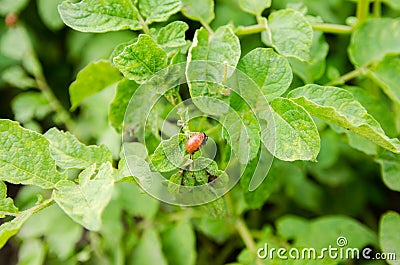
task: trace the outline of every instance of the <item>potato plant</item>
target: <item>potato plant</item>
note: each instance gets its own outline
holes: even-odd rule
[[[400,19],[400,3],[396,0],[337,0],[333,1],[289,0],[101,0],[0,0],[0,87],[1,91],[0,152],[0,264],[231,264],[400,264]]]

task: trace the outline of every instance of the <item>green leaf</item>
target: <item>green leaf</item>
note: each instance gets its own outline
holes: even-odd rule
[[[376,155],[378,146],[372,142],[365,138],[361,136],[350,131],[346,131],[347,136],[349,145],[355,149],[365,153],[365,154],[370,155]]]
[[[196,239],[194,231],[190,222],[183,220],[175,224],[170,226],[162,235],[163,251],[165,254],[169,264],[180,265],[194,265],[196,261]]]
[[[118,201],[122,204],[122,206],[129,215],[138,217],[142,217],[149,220],[153,220],[155,218],[160,206],[160,201],[146,193],[136,184],[127,182],[129,183],[123,183],[116,185],[119,192],[117,197]]]
[[[400,41],[400,35],[392,33],[400,31],[400,19],[384,18],[374,19],[370,19],[356,28],[351,37],[351,41],[348,50],[350,61],[357,66],[365,66],[373,62],[379,62],[388,54],[392,53],[392,54],[400,52],[400,47],[398,44]],[[373,41],[370,41],[372,37]]]
[[[181,0],[140,0],[139,3],[139,8],[140,14],[146,18],[147,23],[167,21],[170,16],[178,12],[181,8]]]
[[[241,51],[239,40],[230,27],[226,26],[218,28],[213,35],[203,28],[196,31],[192,45],[189,51],[186,75],[189,85],[190,92],[194,102],[204,112],[217,115],[227,112],[229,104],[220,102],[229,98],[224,94],[225,88],[223,85],[226,79],[231,75],[239,60]],[[196,99],[198,96],[203,98]]]
[[[49,29],[54,30],[60,30],[64,25],[63,21],[61,19],[57,6],[63,2],[63,0],[38,0],[37,2],[38,12],[40,17],[44,23]]]
[[[8,222],[1,224],[0,229],[0,249],[5,245],[9,238],[10,238],[16,234],[17,234],[23,225],[29,218],[32,214],[33,213],[27,213],[18,216],[12,220]]]
[[[139,85],[135,82],[124,78],[119,82],[117,87],[115,96],[113,100],[110,105],[109,114],[109,120],[111,124],[119,134],[122,132],[122,126],[126,110],[130,101],[132,97]]]
[[[249,13],[253,14],[259,17],[264,10],[264,9],[269,8],[271,5],[271,0],[239,0],[239,5],[241,9]]]
[[[237,64],[240,58],[240,43],[238,38],[230,27],[226,26],[218,28],[212,35],[203,28],[196,31],[193,42],[189,52],[190,59],[188,59],[189,63],[192,61],[201,60],[207,60],[222,63],[226,62],[229,66],[236,67]],[[223,73],[224,69],[219,69],[218,73]]]
[[[326,129],[328,130],[325,130],[320,133],[321,139],[321,149],[317,157],[318,163],[312,165],[311,170],[314,169],[326,169],[330,168],[338,161],[340,153],[340,147],[338,144],[340,136],[332,130]]]
[[[2,0],[0,3],[0,15],[4,16],[11,13],[17,14],[21,12],[27,5],[29,2],[29,0]]]
[[[174,21],[166,26],[160,29],[160,30],[157,36],[157,42],[161,47],[166,48],[173,48],[180,47],[186,45],[185,34],[185,33],[189,28],[189,27],[185,22],[179,21]]]
[[[212,217],[208,212],[202,211],[203,215],[201,218],[197,218],[193,220],[197,230],[208,237],[212,239],[216,242],[220,244],[224,243],[231,235],[236,233],[233,225],[227,225],[230,224],[229,219],[217,218]]]
[[[202,158],[201,157],[197,159],[196,158],[195,163],[200,161],[204,159],[204,164],[200,167],[197,168],[203,168],[205,164],[206,166],[205,171],[207,175],[207,177],[214,177],[213,183],[214,187],[219,188],[219,185],[223,186],[224,184],[225,186],[229,179],[229,177],[225,171],[219,169],[217,162],[208,158]],[[206,180],[210,181],[212,180],[208,179]],[[206,183],[202,183],[200,184],[204,184]],[[196,166],[193,167],[196,168]],[[196,171],[193,172],[196,173]]]
[[[118,56],[114,57],[113,61],[116,66],[124,75],[127,79],[133,80],[140,84],[143,83],[156,73],[166,67],[167,63],[167,55],[165,51],[159,47],[157,45],[151,37],[145,34],[141,34],[136,42],[130,45],[126,46],[122,52]]]
[[[288,96],[292,98],[293,101],[302,106],[312,115],[347,129],[368,139],[378,145],[395,153],[400,153],[400,143],[398,139],[391,139],[385,135],[385,133],[378,122],[370,115],[367,112],[363,106],[355,99],[351,93],[343,89],[335,87],[322,86],[311,84],[296,89],[290,92]]]
[[[76,223],[63,212],[58,206],[54,204],[34,214],[24,225],[18,233],[18,237],[25,241],[29,241],[33,238],[37,238],[44,237],[47,243],[49,252],[57,256],[59,259],[64,260],[68,258],[75,250],[75,246],[82,237],[83,230],[82,226]]]
[[[167,265],[167,262],[162,252],[160,239],[157,233],[154,228],[150,228],[145,230],[143,234],[141,239],[138,244],[134,250],[131,258],[129,264],[144,265],[154,264],[161,265]],[[151,255],[148,254],[151,253]]]
[[[371,77],[383,90],[394,102],[400,103],[400,79],[398,74],[400,71],[400,58],[397,56],[386,56],[383,60],[378,63],[372,70],[368,71],[367,75]]]
[[[265,38],[263,38],[264,43],[273,47],[282,55],[295,58],[301,61],[310,61],[310,53],[313,37],[313,31],[311,25],[301,12],[290,9],[286,9],[272,12],[268,19],[268,26],[271,33],[271,43]]]
[[[184,182],[183,184],[184,175],[183,172],[179,171],[178,171],[169,178],[168,188],[168,192],[173,195],[178,195],[179,193],[180,187],[183,186]]]
[[[93,62],[88,65],[78,73],[76,80],[71,84],[69,88],[71,105],[71,110],[75,110],[79,106],[83,100],[92,95],[98,92],[115,83],[121,79],[121,76],[117,69],[113,67],[109,61],[103,60],[98,60],[100,61]]]
[[[200,205],[198,209],[198,211],[205,213],[210,217],[211,217],[211,222],[212,222],[218,219],[222,219],[226,222],[225,223],[226,226],[227,214],[227,207],[225,203],[225,200],[221,197],[219,197],[219,198],[206,204]],[[204,190],[201,194],[197,194],[200,195],[202,199],[203,198],[203,194],[205,198],[215,198],[215,195],[211,189],[207,189],[209,190]],[[215,236],[218,237],[218,235]]]
[[[223,136],[228,142],[231,146],[235,155],[242,164],[246,164],[251,160],[256,157],[260,146],[260,141],[259,128],[258,123],[255,117],[250,112],[244,111],[244,113],[239,116],[236,112],[231,112],[227,114],[224,118],[223,122],[224,126],[227,130],[227,134]]]
[[[21,66],[17,65],[15,65],[4,70],[1,76],[3,80],[11,85],[16,87],[22,89],[36,88],[37,86],[36,81],[32,78],[28,76],[26,72]]]
[[[142,159],[147,159],[148,155],[146,147],[144,144],[137,142],[124,142],[120,154],[121,159],[120,160],[118,164],[118,170],[114,176],[115,181],[119,181],[123,180],[123,179],[131,176],[131,172],[130,168],[128,168],[127,160],[134,160],[138,163],[137,158]],[[150,172],[150,170],[147,164],[148,163],[140,163],[141,167],[144,167],[146,171]],[[134,172],[134,170],[131,171]]]
[[[21,24],[16,25],[8,28],[2,36],[0,40],[0,53],[14,60],[21,61],[23,66],[27,72],[33,75],[37,76],[42,74],[42,69],[40,63],[37,58],[32,46],[30,37],[28,33],[26,28]]]
[[[268,124],[267,133],[262,135],[268,139],[262,138],[269,151],[276,157],[284,161],[305,160],[315,161],[320,149],[320,140],[317,128],[314,122],[307,111],[302,107],[298,105],[290,99],[282,98],[276,98],[271,103],[272,113],[274,121],[274,124]],[[270,135],[274,135],[274,140],[270,139]]]
[[[388,187],[393,190],[398,191],[400,192],[400,180],[399,176],[400,168],[400,155],[391,153],[386,151],[380,153],[376,160],[381,166],[381,172],[383,179],[383,180],[387,187]]]
[[[107,162],[100,167],[96,175],[92,179],[92,176],[95,172],[95,164],[80,173],[79,178],[79,185],[69,180],[63,180],[57,183],[56,188],[53,192],[54,199],[61,208],[67,214],[76,222],[82,225],[89,230],[98,231],[101,226],[101,215],[111,198],[113,190],[113,186],[114,182],[112,176],[112,169],[111,164]]]
[[[283,94],[288,88],[292,80],[292,71],[288,61],[287,61],[285,57],[279,55],[269,48],[256,48],[244,56],[239,62],[238,69],[242,71],[256,83],[268,100],[271,100]]]
[[[287,215],[280,217],[276,222],[276,227],[278,235],[279,235],[285,239],[292,239],[297,237],[302,231],[307,230],[309,225],[309,221],[301,217],[293,215]]]
[[[215,16],[214,11],[214,1],[212,0],[204,0],[200,1],[194,0],[182,0],[183,6],[181,12],[187,17],[192,20],[200,21],[200,22],[208,24],[213,20]]]
[[[52,109],[48,101],[41,92],[31,92],[26,92],[19,94],[13,99],[11,103],[14,114],[16,120],[23,123],[28,122],[36,118],[36,119],[41,120],[45,118],[52,110]]]
[[[282,188],[285,192],[287,196],[291,198],[299,207],[317,213],[322,211],[321,201],[326,197],[325,190],[321,188],[321,186],[306,176],[306,171],[301,169],[293,163],[279,161],[275,161],[269,173],[268,178],[273,178],[274,175],[279,179],[282,184]],[[315,165],[319,165],[319,162]]]
[[[254,171],[257,165],[257,164],[261,165],[265,165],[269,162],[263,157],[256,157],[248,163],[247,166],[240,179],[240,184],[242,188],[244,196],[247,206],[251,209],[257,209],[261,208],[276,188],[278,183],[279,178],[277,178],[278,174],[268,174],[268,177],[254,190],[250,191],[249,188],[252,178],[254,178]]]
[[[293,226],[299,224],[298,218],[294,217],[287,218],[287,217],[279,222],[280,234],[291,235],[291,239],[294,239],[294,245],[304,247],[313,247],[317,249],[325,248],[330,245],[336,247],[337,247],[337,240],[341,235],[347,239],[347,243],[346,248],[361,248],[369,244],[376,245],[377,239],[375,234],[369,228],[355,220],[345,216],[333,215],[331,216],[325,216],[315,219],[308,223],[303,223],[298,227],[297,231],[293,231]],[[324,233],[320,233],[320,231],[325,231]],[[288,229],[291,231],[286,231]]]
[[[63,132],[55,128],[51,128],[53,129],[48,130],[44,135],[50,143],[50,151],[53,158],[58,166],[64,169],[74,168],[79,169],[83,169],[89,167],[93,164],[99,165],[106,162],[112,162],[112,157],[111,153],[106,146],[102,145],[98,146],[95,145],[87,146],[78,141],[75,136],[68,132]]]
[[[400,10],[400,1],[398,0],[383,0],[383,2],[387,4],[394,9],[399,10]]]
[[[125,29],[138,30],[142,28],[142,27],[138,19],[138,12],[132,0],[109,0],[105,1],[89,0],[82,0],[81,2],[75,3],[68,1],[64,1],[58,8],[61,17],[65,24],[76,30],[84,32],[102,32],[123,30]]]
[[[380,245],[383,253],[395,253],[396,260],[392,260],[386,259],[387,262],[392,265],[396,265],[400,264],[399,258],[400,254],[400,236],[398,232],[398,227],[400,227],[400,216],[397,212],[389,211],[383,215],[380,221],[379,236]]]
[[[114,254],[109,255],[110,260],[115,260],[116,257],[122,255],[122,250],[120,249],[122,246],[121,241],[124,235],[124,224],[121,220],[122,216],[126,216],[123,208],[121,204],[121,200],[118,200],[116,195],[119,194],[118,187],[123,185],[119,185],[115,187],[113,197],[109,204],[105,209],[102,215],[102,225],[101,230],[97,233],[101,234],[101,241],[105,244],[100,248],[107,252],[111,249]],[[132,233],[136,241],[136,234]],[[128,241],[126,237],[124,237],[124,242]]]
[[[7,215],[13,214],[17,214],[18,212],[18,208],[15,206],[12,198],[7,197],[7,187],[5,183],[1,181],[0,182],[0,218],[3,218]]]
[[[346,248],[361,248],[369,244],[376,245],[377,239],[375,233],[364,225],[353,219],[346,216],[326,216],[315,219],[309,223],[308,227],[304,227],[304,229],[300,230],[298,234],[295,238],[295,246],[307,246],[314,247],[317,249],[321,249],[330,245],[337,247],[337,238],[341,236],[345,237],[347,240]],[[326,231],[322,234],[317,231]]]
[[[392,137],[397,135],[396,122],[396,115],[387,115],[387,113],[391,113],[393,110],[393,106],[390,104],[380,104],[384,101],[387,102],[387,97],[382,93],[380,92],[379,88],[371,86],[368,90],[364,87],[345,86],[343,88],[352,93],[355,99],[361,103],[365,108],[369,114],[375,118],[380,124],[388,136],[392,136]]]
[[[49,143],[43,136],[35,132],[20,127],[18,123],[8,120],[0,120],[0,180],[9,182],[15,184],[34,185],[46,189],[54,188],[55,184],[66,177],[56,170],[56,165],[50,154]]]
[[[187,140],[185,134],[177,134],[167,140],[163,140],[158,146],[152,155],[151,154],[150,160],[152,164],[158,172],[168,172],[180,167],[187,161],[184,156],[186,153],[185,146]]]
[[[329,45],[325,40],[324,34],[320,31],[314,31],[312,47],[310,53],[310,61],[308,62],[300,61],[294,58],[288,58],[290,63],[293,68],[293,72],[297,75],[302,79],[304,83],[313,83],[317,80],[322,77],[325,72],[326,62],[326,57],[328,53],[329,49]]]
[[[10,58],[17,60],[22,60],[28,54],[32,52],[32,47],[28,33],[25,27],[20,25],[7,29],[2,35],[0,46],[1,50],[1,53]]]
[[[40,239],[36,239],[35,238],[28,240],[24,241],[20,247],[18,254],[18,265],[40,265],[44,264],[46,251],[43,243]]]

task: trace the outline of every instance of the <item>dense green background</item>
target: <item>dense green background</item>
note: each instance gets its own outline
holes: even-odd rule
[[[385,214],[386,222],[383,226],[382,216],[389,211],[400,212],[400,158],[351,132],[316,118],[316,123],[321,139],[321,150],[317,157],[318,163],[306,161],[286,162],[276,159],[267,178],[258,190],[251,192],[246,190],[249,180],[247,174],[222,202],[202,207],[180,208],[161,203],[142,193],[135,184],[129,182],[115,183],[112,197],[102,216],[103,227],[97,232],[89,231],[73,221],[57,206],[53,205],[33,215],[16,236],[10,239],[0,251],[0,264],[151,264],[254,264],[254,241],[258,247],[268,242],[271,246],[324,247],[336,244],[337,235],[346,235],[350,247],[370,247],[377,251],[399,251],[400,217],[395,213]],[[0,94],[0,118],[19,121],[24,127],[43,133],[53,127],[65,130],[69,129],[64,119],[54,114],[54,107],[34,86],[43,77],[63,107],[69,111],[71,106],[68,88],[82,69],[91,62],[100,59],[109,59],[116,45],[133,40],[140,33],[127,30],[97,34],[79,32],[65,26],[58,14],[57,5],[63,1],[51,0],[23,1],[1,0],[0,5]],[[359,38],[368,42],[350,44],[351,32],[329,33],[314,32],[314,45],[311,51],[312,67],[293,58],[289,58],[294,74],[289,90],[308,83],[341,85],[355,97],[381,125],[390,138],[398,138],[400,130],[400,111],[398,79],[399,74],[400,30],[399,23],[382,19],[382,27],[375,24],[357,34],[372,34]],[[119,159],[121,137],[108,122],[109,106],[116,89],[112,86],[89,97],[80,104],[74,105],[70,114],[74,124],[72,133],[84,144],[105,144],[111,151],[115,165]],[[267,18],[271,12],[289,6],[313,16],[310,20],[341,25],[354,24],[357,8],[356,1],[341,0],[319,1],[286,1],[272,1],[272,7],[265,10],[262,15]],[[5,25],[5,17],[11,9],[18,17],[17,24],[25,26],[35,54],[42,67],[42,73],[37,74],[17,57],[10,57],[3,37],[11,26]],[[257,24],[255,16],[241,10],[237,1],[215,0],[215,18],[209,25],[214,29],[232,22],[235,27]],[[51,192],[32,186],[7,184],[7,196],[13,198],[19,209],[26,209],[34,205],[40,195],[47,199]],[[371,1],[370,18],[377,17],[397,18],[400,14],[400,1]],[[241,57],[257,47],[265,47],[259,34],[240,35]],[[181,20],[190,26],[185,35],[187,40],[193,40],[195,31],[201,27],[200,23],[189,19],[179,12],[173,15],[167,22]],[[341,261],[345,264],[384,264],[383,261]],[[364,73],[354,66],[366,66],[371,60],[373,72]],[[311,264],[338,264],[337,260],[323,260]],[[385,22],[395,24],[393,32],[385,26]],[[46,136],[54,140],[58,131],[53,131]],[[381,48],[383,53],[380,59],[374,58]],[[151,24],[158,29],[168,23]],[[347,54],[349,45],[353,52],[353,59]],[[383,180],[381,164],[386,175],[386,186]],[[288,154],[276,154],[286,160]],[[393,53],[384,59],[388,50]],[[183,91],[182,96],[187,98],[187,91]],[[346,73],[355,74],[348,79]],[[400,264],[398,259],[390,264]],[[311,113],[315,110],[305,108]]]

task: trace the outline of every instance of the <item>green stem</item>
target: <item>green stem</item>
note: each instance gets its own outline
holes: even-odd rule
[[[369,12],[369,0],[358,0],[357,3],[357,9],[356,14],[358,21],[358,23],[362,23],[363,22],[367,19]]]
[[[150,30],[146,21],[145,22],[143,18],[138,12],[138,18],[139,22],[142,27],[143,32],[148,35],[152,37]]]
[[[42,73],[38,73],[37,75],[36,73],[35,79],[39,89],[42,93],[44,97],[48,100],[51,107],[56,114],[59,119],[66,127],[69,131],[73,131],[76,127],[76,125],[74,121],[71,117],[69,112],[65,109],[54,94],[53,92],[47,83],[46,79]]]
[[[54,200],[51,198],[49,199],[48,199],[39,204],[35,205],[35,206],[23,211],[19,213],[18,212],[18,217],[19,215],[32,214],[38,212],[43,209],[54,204]]]
[[[247,35],[260,33],[266,30],[266,25],[262,24],[255,24],[257,25],[246,26],[242,26],[238,27],[235,31],[235,34],[239,36]]]
[[[347,34],[351,33],[353,29],[351,26],[335,24],[319,23],[315,23],[317,24],[312,24],[312,28],[315,30],[324,31],[322,32],[330,33],[343,34]]]
[[[340,77],[325,84],[326,86],[330,86],[339,85],[343,84],[350,80],[355,78],[361,75],[365,72],[365,69],[363,68],[358,68],[354,70],[345,74]]]
[[[93,252],[98,259],[100,264],[107,265],[111,265],[111,263],[107,258],[102,249],[100,245],[100,239],[98,234],[94,232],[89,232],[89,239],[90,245],[93,251]]]
[[[179,88],[178,90],[174,88],[175,89],[171,89],[173,90],[170,94],[166,95],[165,96],[168,101],[173,105],[175,106],[181,103],[182,103],[182,99],[179,92]]]
[[[378,18],[381,17],[381,0],[376,0],[374,1],[373,10],[374,16]]]
[[[226,262],[229,257],[233,253],[237,246],[237,240],[229,240],[222,248],[218,253],[219,254],[215,257],[214,264],[226,264]]]
[[[229,193],[224,196],[224,198],[227,206],[227,210],[230,217],[234,218],[235,222],[234,223],[235,228],[244,243],[246,247],[254,256],[257,265],[262,265],[262,263],[260,259],[258,259],[257,254],[257,250],[256,245],[252,236],[245,222],[241,216],[236,216],[235,210],[231,198],[230,194]]]
[[[202,130],[205,126],[205,124],[207,120],[207,116],[202,116],[200,120],[199,124],[197,128],[197,131],[202,131]]]
[[[228,193],[224,196],[225,204],[226,202],[227,211],[228,215],[233,217],[234,215],[235,217],[235,212],[232,201],[231,197],[229,193]]]
[[[214,32],[208,24],[209,23],[207,23],[202,20],[200,22],[205,29],[210,33],[208,34],[214,34]]]
[[[244,243],[249,250],[254,256],[256,260],[256,264],[259,265],[263,264],[262,263],[260,259],[258,259],[257,254],[257,250],[256,245],[250,232],[246,224],[243,219],[239,217],[236,222],[235,225],[236,228],[238,232]]]
[[[205,132],[206,135],[210,135],[214,132],[219,129],[219,126],[215,126],[211,128],[206,131]]]

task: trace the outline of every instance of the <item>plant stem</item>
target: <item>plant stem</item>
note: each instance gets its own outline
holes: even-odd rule
[[[261,265],[262,263],[258,258],[256,252],[257,252],[256,245],[246,224],[242,218],[238,216],[235,226],[238,232],[244,243],[251,253],[254,255],[256,262],[257,265]]]
[[[358,21],[358,23],[362,23],[363,22],[367,19],[369,12],[369,0],[358,0],[357,3],[357,9],[356,14]]]
[[[209,23],[207,23],[202,20],[200,22],[205,29],[210,33],[208,34],[214,34],[214,32],[208,24]]]
[[[322,31],[328,33],[347,34],[351,33],[353,29],[351,26],[335,24],[321,23],[315,23],[317,24],[312,24],[312,29]]]
[[[263,24],[254,24],[256,25],[246,26],[242,26],[238,27],[235,31],[235,34],[239,36],[246,35],[255,34],[263,32],[265,29],[266,31],[266,26]]]
[[[62,105],[54,94],[53,92],[47,83],[46,79],[42,73],[38,73],[37,75],[36,73],[35,79],[39,89],[47,100],[59,119],[66,127],[69,131],[73,131],[76,127],[76,125],[69,113]]]
[[[21,212],[17,213],[1,212],[1,214],[4,214],[8,216],[12,216],[16,217],[21,216],[28,214],[32,214],[37,212],[53,204],[54,202],[54,200],[52,199],[48,199],[40,204],[36,205],[35,206]]]
[[[54,200],[51,198],[49,199],[48,199],[39,204],[35,205],[35,206],[23,211],[19,213],[18,212],[18,217],[19,215],[32,214],[38,212],[43,209],[54,204]]]
[[[235,212],[232,201],[231,197],[229,193],[228,193],[224,196],[225,204],[226,202],[227,211],[228,215],[232,217],[236,216],[235,215]]]
[[[238,240],[229,240],[222,248],[218,253],[218,254],[213,262],[215,264],[226,264],[226,262],[230,255],[232,254],[236,247],[237,241]]]
[[[374,1],[373,10],[374,16],[378,18],[381,17],[381,0],[376,0]]]
[[[143,32],[148,35],[152,37],[154,37],[151,34],[150,30],[147,24],[147,22],[145,22],[142,16],[138,13],[138,18],[139,22],[142,27]]]
[[[203,130],[205,124],[207,120],[207,116],[202,116],[199,123],[198,128],[197,126],[197,131],[202,131],[202,128]]]
[[[330,86],[343,84],[350,80],[355,78],[363,74],[366,70],[367,69],[362,68],[358,68],[354,70],[343,75],[336,79],[332,80],[325,84],[326,86]]]
[[[206,135],[210,135],[219,129],[219,126],[215,126],[211,128],[206,131],[205,132]]]

